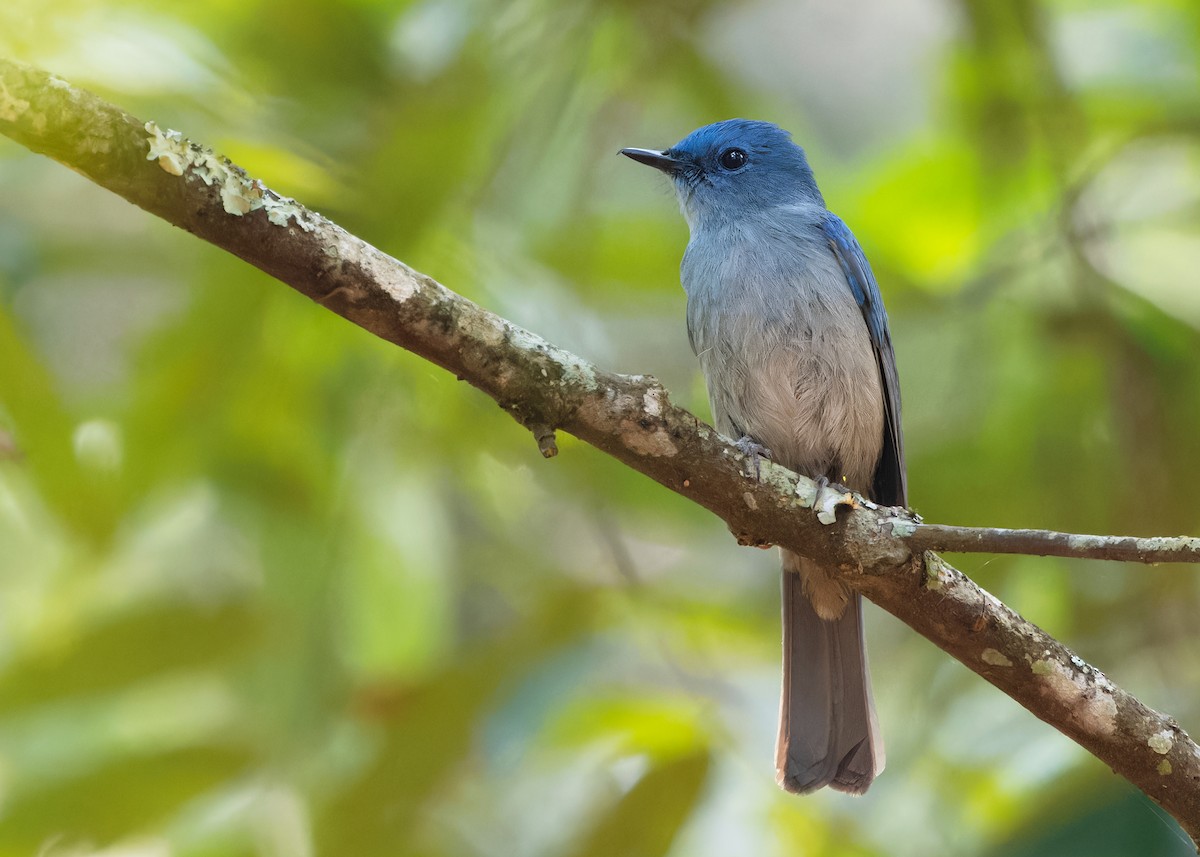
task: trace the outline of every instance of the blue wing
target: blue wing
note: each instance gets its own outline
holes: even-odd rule
[[[902,434],[900,390],[894,352],[889,331],[887,317],[878,285],[862,250],[849,228],[834,214],[828,213],[821,222],[823,232],[846,277],[851,290],[861,310],[869,332],[880,374],[885,406],[885,418],[883,450],[873,480],[873,501],[885,505],[907,505],[907,486]]]

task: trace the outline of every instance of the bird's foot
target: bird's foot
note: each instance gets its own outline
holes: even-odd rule
[[[734,442],[734,446],[742,453],[749,465],[750,473],[756,481],[761,481],[761,460],[771,460],[772,456],[771,450],[758,443],[748,436],[743,436]]]

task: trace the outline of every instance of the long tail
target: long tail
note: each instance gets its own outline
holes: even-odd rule
[[[884,766],[884,753],[872,697],[863,633],[861,597],[851,592],[839,618],[823,619],[818,615],[809,594],[822,598],[819,592],[806,593],[806,583],[833,582],[819,566],[793,554],[785,553],[782,587],[783,605],[783,671],[780,728],[776,752],[777,781],[786,791],[802,794],[827,786],[852,794],[863,794]]]

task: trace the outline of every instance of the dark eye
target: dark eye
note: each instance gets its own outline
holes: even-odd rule
[[[737,170],[744,166],[748,160],[747,152],[737,148],[729,148],[722,152],[719,157],[719,162],[722,167],[728,170],[733,171]]]

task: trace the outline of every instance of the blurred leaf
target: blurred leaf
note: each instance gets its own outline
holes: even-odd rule
[[[231,605],[207,611],[184,605],[167,605],[115,617],[73,638],[51,640],[0,670],[0,713],[8,714],[22,708],[117,690],[138,681],[176,671],[215,667],[245,657],[261,633],[261,614],[246,605]]]
[[[20,795],[0,805],[0,852],[6,855],[33,854],[54,839],[57,843],[85,843],[102,847],[120,838],[148,830],[185,803],[230,780],[247,769],[253,757],[245,748],[222,745],[189,748],[149,757],[130,756],[63,783],[28,794]]]
[[[383,722],[382,744],[369,767],[343,789],[321,813],[316,826],[318,846],[327,853],[350,853],[364,857],[404,853],[404,844],[415,836],[418,813],[451,772],[464,764],[472,752],[479,721],[499,690],[529,670],[532,664],[586,632],[590,625],[590,600],[574,591],[543,600],[535,611],[499,640],[480,640],[477,645],[461,652],[453,663],[427,681],[409,688],[380,688],[363,701]]]
[[[913,146],[887,158],[863,184],[865,194],[856,208],[842,208],[842,213],[877,258],[885,260],[912,279],[942,289],[957,289],[963,276],[977,260],[982,245],[982,205],[977,166],[973,152],[963,142],[943,139],[932,145]]]
[[[651,768],[596,824],[568,853],[574,857],[659,857],[668,853],[679,829],[692,812],[706,781],[710,762],[708,753],[699,752],[676,758]]]
[[[1133,854],[1143,857],[1188,857],[1196,852],[1176,823],[1141,793],[1129,788],[1123,788],[1107,797],[1081,806],[1071,806],[1078,801],[1064,795],[1027,819],[1021,836],[999,844],[988,853],[1001,857],[1039,857],[1050,854],[1060,857],[1116,857]]]
[[[14,443],[25,455],[16,466],[28,468],[39,484],[45,500],[68,527],[85,536],[100,539],[111,533],[113,509],[103,474],[88,471],[81,467],[76,457],[73,439],[74,428],[72,416],[58,396],[55,381],[35,350],[24,340],[9,314],[0,309],[0,407],[10,420]]]
[[[705,746],[705,733],[698,722],[695,700],[656,699],[639,696],[603,698],[591,695],[562,708],[550,737],[569,746],[581,746],[603,739],[610,741],[617,736],[622,737],[614,751],[625,754],[645,753],[652,759],[674,758]]]

